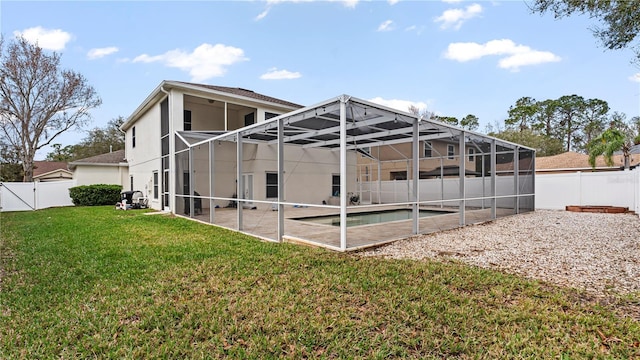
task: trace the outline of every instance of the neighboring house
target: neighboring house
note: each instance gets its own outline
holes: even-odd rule
[[[358,159],[359,174],[362,181],[378,181],[378,165],[380,168],[380,180],[384,181],[395,180],[406,180],[411,178],[411,170],[410,161],[412,157],[411,143],[403,143],[390,146],[379,146],[366,148],[360,152]],[[446,177],[459,177],[460,147],[457,140],[439,140],[420,141],[418,150],[420,159],[419,172],[419,178],[424,179]],[[465,176],[480,176],[482,172],[482,158],[475,155],[481,153],[480,149],[470,143],[465,146],[464,152],[465,160]]]
[[[66,162],[44,161],[34,161],[33,174],[33,181],[40,182],[58,181],[65,180],[71,180],[73,176],[72,172],[68,170],[68,166]]]
[[[587,154],[577,153],[571,151],[556,155],[536,158],[536,174],[578,172],[578,171],[587,172],[613,171],[623,170],[624,159],[622,154],[614,154],[612,158],[615,165],[611,166],[607,165],[603,156],[596,157],[596,165],[594,169],[589,163],[589,157]],[[632,150],[630,161],[631,167],[637,166],[640,162],[640,146],[635,146]]]
[[[113,184],[122,185],[124,189],[129,189],[131,184],[128,184],[128,165],[125,156],[125,150],[119,150],[74,161],[68,165],[73,172],[73,178],[76,182],[77,186],[83,185],[100,184]]]

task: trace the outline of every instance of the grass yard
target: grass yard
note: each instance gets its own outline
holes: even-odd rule
[[[90,358],[432,358],[640,358],[640,322],[620,316],[607,307],[584,301],[579,293],[495,272],[452,263],[406,261],[366,258],[288,244],[274,244],[184,219],[156,215],[147,217],[138,211],[115,211],[111,206],[52,209],[0,215],[0,359]]]

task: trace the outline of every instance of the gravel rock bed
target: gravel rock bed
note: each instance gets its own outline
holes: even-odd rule
[[[539,210],[531,213],[501,218],[492,222],[431,234],[417,236],[381,247],[361,252],[360,256],[378,256],[395,258],[456,260],[481,267],[495,269],[560,285],[584,290],[595,295],[602,295],[614,293],[623,294],[640,291],[640,218],[631,214],[608,214]]]

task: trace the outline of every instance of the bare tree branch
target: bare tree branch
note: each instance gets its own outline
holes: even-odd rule
[[[19,38],[4,47],[4,42],[0,40],[0,123],[2,130],[0,139],[19,149],[24,172],[24,181],[31,181],[33,173],[33,160],[36,152],[53,141],[59,135],[72,128],[84,125],[91,117],[89,110],[100,105],[101,101],[95,90],[82,75],[71,70],[60,69],[60,55],[55,53],[47,54],[39,47],[28,42],[23,38]]]

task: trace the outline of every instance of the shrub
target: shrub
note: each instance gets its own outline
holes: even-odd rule
[[[113,205],[120,201],[120,195],[123,187],[119,185],[95,184],[97,185],[86,185],[73,187],[69,189],[71,199],[74,205],[79,206]]]

